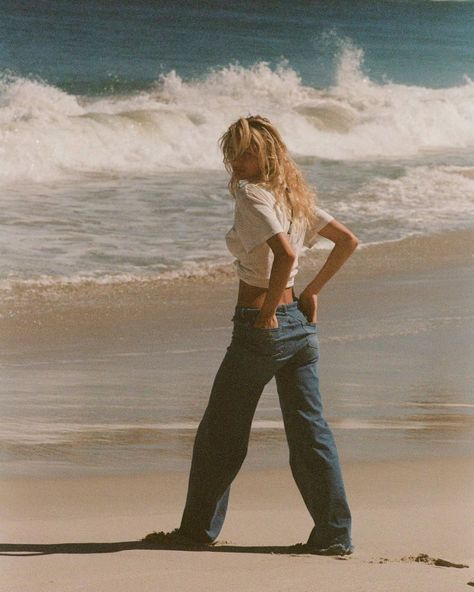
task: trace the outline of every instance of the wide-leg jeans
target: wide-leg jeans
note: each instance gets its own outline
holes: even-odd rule
[[[277,308],[278,328],[266,329],[253,327],[259,309],[236,307],[232,340],[215,378],[206,410],[198,428],[195,439],[186,502],[179,531],[198,541],[210,542],[216,539],[222,528],[228,504],[231,483],[239,471],[247,452],[252,420],[261,394],[266,384],[275,376],[289,450],[290,467],[297,486],[315,524],[306,542],[320,549],[336,543],[351,546],[351,517],[344,488],[338,455],[333,435],[323,416],[319,382],[319,344],[317,323],[309,323],[295,301]]]

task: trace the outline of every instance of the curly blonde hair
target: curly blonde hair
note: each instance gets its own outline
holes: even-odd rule
[[[239,185],[239,180],[234,174],[231,163],[245,152],[251,153],[257,157],[261,174],[260,184],[271,191],[282,206],[291,210],[293,219],[297,221],[313,221],[316,217],[315,205],[316,193],[307,184],[301,172],[289,154],[288,150],[280,134],[274,125],[266,118],[259,115],[240,118],[230,126],[226,132],[219,138],[219,146],[223,154],[223,161],[226,169],[231,175],[228,185],[231,194],[234,198]]]

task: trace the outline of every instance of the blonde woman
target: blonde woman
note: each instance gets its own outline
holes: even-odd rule
[[[233,226],[226,236],[227,246],[234,256],[239,285],[232,340],[214,381],[209,401],[195,438],[187,497],[180,527],[169,533],[153,533],[144,539],[150,542],[176,544],[214,543],[221,530],[227,509],[230,487],[246,456],[252,419],[264,386],[275,376],[290,454],[290,464],[293,476],[314,522],[314,526],[305,544],[295,545],[307,552],[325,555],[346,555],[352,552],[350,511],[347,502],[334,437],[323,416],[319,384],[319,347],[317,323],[317,297],[322,288],[355,250],[358,240],[350,230],[315,205],[314,196],[290,155],[278,131],[267,118],[252,115],[234,122],[219,140],[226,168],[230,174],[229,189],[235,200],[235,218]],[[298,257],[303,246],[312,247],[320,234],[335,244],[325,263],[296,299],[293,287],[298,268]]]

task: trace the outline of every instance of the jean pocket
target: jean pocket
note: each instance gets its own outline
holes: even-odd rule
[[[281,328],[280,326],[273,328],[255,327],[252,323],[251,328],[257,331],[263,332],[274,333],[278,332]]]
[[[268,328],[254,327],[254,318],[248,319],[237,319],[233,318],[234,329],[243,334],[246,334],[250,336],[261,337],[265,337],[272,338],[278,334],[281,330],[281,326],[273,328]]]
[[[306,333],[306,334],[310,335],[314,335],[318,336],[319,332],[319,327],[317,322],[315,323],[307,321],[306,322],[303,326]]]

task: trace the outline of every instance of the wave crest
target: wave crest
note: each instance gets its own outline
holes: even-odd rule
[[[74,96],[41,81],[4,75],[0,80],[0,151],[3,161],[0,182],[45,181],[87,173],[112,174],[151,174],[161,171],[223,168],[216,140],[232,121],[243,115],[262,113],[276,122],[295,157],[312,157],[324,159],[371,159],[415,156],[427,151],[470,149],[474,146],[474,84],[467,76],[462,86],[436,89],[373,81],[363,72],[363,50],[346,41],[341,41],[335,55],[337,65],[334,85],[324,89],[307,86],[285,59],[274,67],[263,61],[248,67],[236,64],[213,70],[201,79],[184,80],[173,70],[161,76],[149,90],[132,95],[97,97]]]

